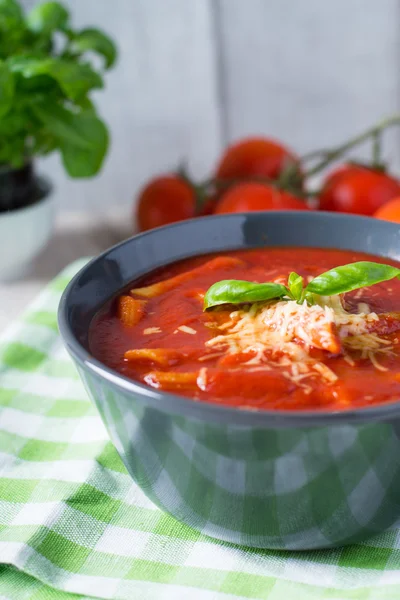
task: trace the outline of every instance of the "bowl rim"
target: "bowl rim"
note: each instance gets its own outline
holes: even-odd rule
[[[156,389],[129,378],[108,367],[91,355],[76,338],[68,321],[67,312],[70,295],[75,285],[84,272],[97,262],[101,262],[109,253],[146,236],[154,236],[160,231],[188,226],[194,222],[243,218],[249,215],[265,214],[265,211],[255,211],[251,213],[236,213],[206,216],[174,223],[137,234],[121,241],[90,260],[75,274],[63,292],[58,309],[58,324],[60,333],[67,350],[77,362],[94,375],[103,379],[114,388],[138,396],[150,406],[164,412],[193,417],[205,421],[223,422],[230,425],[264,428],[276,427],[282,428],[324,426],[339,424],[348,424],[391,420],[400,416],[400,398],[384,404],[367,407],[351,408],[347,410],[328,411],[320,410],[263,410],[248,408],[241,408],[205,401],[196,401],[191,398]],[[270,215],[294,216],[300,220],[307,218],[338,220],[353,220],[355,224],[362,221],[375,222],[371,217],[341,213],[333,213],[326,211],[267,211]],[[395,223],[379,221],[380,225],[400,229]],[[110,294],[110,298],[119,291],[115,290]]]

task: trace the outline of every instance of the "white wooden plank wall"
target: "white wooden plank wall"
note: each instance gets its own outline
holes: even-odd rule
[[[316,0],[219,0],[221,43],[225,106],[225,128],[229,139],[253,132],[270,133],[292,144],[302,152],[318,147],[336,143],[365,128],[383,116],[400,109],[400,2],[396,0],[338,0],[331,2]],[[388,154],[399,164],[400,135],[398,130],[389,140]]]
[[[56,182],[58,203],[65,209],[87,208],[100,210],[109,206],[130,204],[136,190],[151,175],[172,167],[186,157],[195,174],[203,177],[214,163],[220,149],[225,142],[250,133],[265,133],[281,138],[302,152],[329,144],[337,143],[383,116],[400,109],[400,0],[336,0],[330,3],[313,0],[186,0],[66,0],[77,26],[94,25],[103,27],[116,38],[120,51],[119,65],[107,78],[107,90],[97,95],[100,110],[111,127],[113,142],[106,166],[96,179],[84,181],[67,181],[56,157],[44,160],[41,168]],[[388,155],[400,173],[400,133],[394,130],[388,137]],[[27,5],[34,5],[36,0],[25,0]]]
[[[43,161],[42,168],[56,183],[57,202],[65,209],[87,208],[100,209],[119,204],[131,204],[137,188],[155,173],[175,167],[186,157],[191,168],[201,176],[206,176],[221,147],[219,104],[217,99],[214,26],[209,0],[64,0],[71,11],[74,23],[79,27],[94,25],[105,28],[118,43],[120,56],[118,66],[107,75],[107,89],[96,94],[100,111],[110,127],[112,135],[112,147],[104,170],[96,179],[67,181],[57,156]]]

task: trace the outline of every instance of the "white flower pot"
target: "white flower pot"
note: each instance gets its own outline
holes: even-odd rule
[[[25,273],[30,263],[46,245],[50,237],[53,223],[53,205],[51,194],[47,194],[40,200],[26,207],[0,213],[0,280],[5,281],[16,279]]]

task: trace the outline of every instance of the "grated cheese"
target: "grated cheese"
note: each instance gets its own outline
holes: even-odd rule
[[[293,301],[273,301],[258,303],[230,313],[228,322],[221,325],[214,325],[219,334],[206,342],[206,347],[232,354],[239,353],[251,353],[251,358],[243,364],[250,365],[268,364],[282,368],[283,375],[305,389],[309,389],[308,379],[314,377],[322,378],[326,383],[333,383],[339,378],[327,365],[311,356],[310,349],[315,348],[334,354],[343,354],[345,359],[351,366],[355,366],[355,362],[348,352],[357,353],[362,358],[369,359],[377,370],[386,370],[378,361],[377,355],[387,355],[392,352],[391,342],[380,337],[370,331],[379,319],[378,315],[370,311],[369,306],[364,303],[359,304],[360,313],[354,314],[346,311],[342,299],[338,296],[316,298],[319,303],[309,307],[306,303],[300,305]]]
[[[370,353],[368,353],[368,357],[376,369],[382,371],[388,371],[388,368],[385,367],[378,362],[376,357],[374,353],[372,352]]]
[[[161,331],[162,331],[160,327],[150,327],[143,330],[143,332],[144,335],[149,335],[157,333],[161,333]]]
[[[338,378],[336,374],[326,365],[325,364],[320,362],[316,362],[313,366],[314,369],[322,375],[324,379],[331,382],[335,382]]]
[[[188,326],[184,325],[180,326],[173,332],[176,333],[179,331],[189,334],[193,335],[197,334],[197,331],[194,329]]]
[[[348,354],[345,354],[343,358],[350,366],[354,367],[356,363],[355,362]]]
[[[361,313],[368,314],[371,312],[369,307],[367,303],[363,302],[359,303],[358,302],[357,308],[358,306],[358,312]]]
[[[362,359],[369,359],[376,369],[382,371],[387,371],[388,369],[379,363],[378,360],[377,355],[384,356],[384,355],[389,356],[394,354],[392,345],[390,341],[380,337],[373,333],[366,333],[366,334],[345,338],[343,341],[344,349],[359,353]]]

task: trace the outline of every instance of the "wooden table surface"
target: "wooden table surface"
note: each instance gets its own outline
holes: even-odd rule
[[[67,265],[80,258],[94,256],[129,236],[133,233],[131,221],[126,210],[120,209],[117,216],[105,213],[94,218],[93,213],[61,213],[57,215],[53,236],[47,247],[32,264],[30,269],[21,279],[6,283],[0,282],[0,334],[7,325],[21,313],[24,309],[47,284],[52,279]]]

